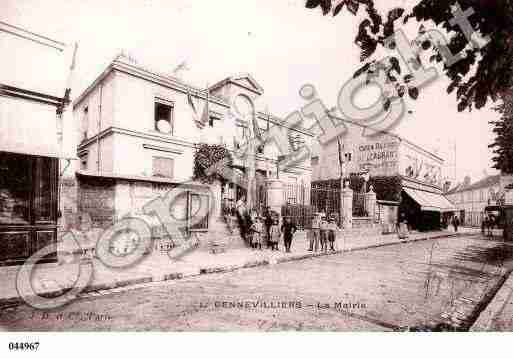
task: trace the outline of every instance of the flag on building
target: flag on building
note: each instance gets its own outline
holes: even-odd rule
[[[205,123],[202,123],[201,119],[198,116],[198,112],[195,105],[191,94],[188,88],[187,90],[187,99],[188,103],[191,108],[192,112],[193,120],[198,129],[202,129],[205,127]]]
[[[204,107],[202,115],[200,121],[200,125],[204,127],[205,125],[209,123],[210,119],[209,102],[209,89],[207,84],[206,93],[206,103]]]

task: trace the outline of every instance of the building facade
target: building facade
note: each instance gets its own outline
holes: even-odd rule
[[[128,214],[139,213],[143,205],[158,195],[184,182],[191,181],[193,176],[194,154],[200,144],[220,144],[233,153],[244,143],[250,124],[234,114],[233,100],[239,93],[255,101],[263,94],[263,89],[248,73],[227,78],[205,89],[192,86],[177,78],[159,73],[121,55],[117,57],[93,83],[74,101],[73,108],[79,143],[77,154],[79,161],[76,169],[77,185],[77,212],[88,214],[95,225],[103,227]],[[270,142],[256,153],[256,172],[262,179],[279,177],[283,182],[310,185],[311,170],[309,159],[280,173],[276,169],[280,153],[277,146]],[[291,149],[298,143],[311,142],[312,134],[305,130],[287,128],[280,118],[256,109],[257,126],[264,131],[273,126],[280,126],[287,131],[291,140],[289,144]],[[233,202],[245,195],[244,190],[233,183],[227,183],[222,190],[223,199]],[[196,124],[193,106],[199,114],[208,102],[208,119],[201,125]],[[248,167],[244,162],[235,158],[232,169],[243,174]]]
[[[12,25],[0,22],[0,50],[2,54],[2,65],[0,69],[0,265],[20,264],[39,250],[47,246],[54,247],[56,242],[59,211],[59,193],[60,181],[59,160],[73,158],[70,113],[67,109],[71,63],[74,52],[65,44]],[[52,249],[50,254],[46,259],[51,261],[57,259]]]
[[[314,160],[312,181],[321,181],[340,178],[342,173],[343,178],[358,176],[367,177],[371,182],[373,178],[394,178],[401,183],[401,194],[395,211],[391,211],[386,217],[388,222],[396,222],[402,219],[407,221],[413,229],[426,229],[435,228],[439,226],[447,213],[454,211],[454,206],[442,195],[443,171],[443,159],[415,144],[391,133],[383,132],[376,133],[364,126],[333,117],[339,124],[346,127],[345,133],[340,140],[340,145],[335,141],[323,147],[318,146]],[[340,165],[339,154],[339,147],[341,151],[342,169]],[[378,192],[377,202],[384,200]]]
[[[481,180],[471,183],[470,177],[466,177],[464,182],[458,184],[445,193],[446,197],[454,204],[457,209],[457,213],[462,223],[468,226],[480,226],[484,217],[485,206],[501,204],[505,199],[504,182],[501,175],[494,175],[492,176],[487,176]]]

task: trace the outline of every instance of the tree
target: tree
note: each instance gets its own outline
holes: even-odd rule
[[[211,184],[217,181],[222,182],[226,180],[217,171],[211,171],[216,165],[220,165],[228,167],[232,165],[233,161],[231,153],[225,146],[221,145],[199,144],[194,156],[193,169],[193,179],[204,183]]]
[[[503,103],[497,106],[496,110],[501,113],[501,118],[497,121],[490,122],[494,127],[493,131],[496,135],[495,142],[488,146],[494,149],[493,153],[495,156],[491,159],[494,163],[493,167],[504,173],[513,174],[513,91],[510,91],[503,95]]]
[[[513,6],[511,0],[412,0],[416,4],[410,12],[402,8],[392,8],[385,14],[380,14],[375,7],[374,0],[306,0],[306,7],[310,9],[321,8],[324,15],[338,16],[344,8],[350,15],[364,15],[363,20],[359,24],[354,42],[361,50],[361,62],[366,63],[354,74],[357,76],[365,72],[374,73],[376,61],[371,59],[380,45],[385,47],[385,39],[393,34],[397,24],[415,20],[419,25],[419,35],[424,32],[427,21],[433,21],[436,26],[448,32],[448,47],[453,54],[464,52],[466,57],[451,66],[443,65],[443,73],[451,80],[446,92],[451,93],[455,92],[458,102],[458,111],[479,109],[486,105],[489,98],[494,102],[513,85]],[[487,36],[492,40],[482,48],[469,46],[461,28],[450,24],[453,15],[451,9],[458,3],[464,11],[472,7],[475,13],[468,18],[474,30],[478,30],[482,38]],[[411,74],[405,74],[397,57],[391,57],[386,73],[389,81],[395,84],[398,95],[402,97],[407,93],[413,100],[419,96],[419,89],[407,86],[411,79]],[[430,51],[429,61],[443,63],[442,54],[428,40],[417,45],[417,59],[420,64],[420,53]],[[389,106],[389,102],[385,100],[385,106]]]

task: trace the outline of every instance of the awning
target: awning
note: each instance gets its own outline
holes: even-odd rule
[[[443,195],[429,192],[412,189],[403,186],[403,190],[416,202],[420,205],[422,211],[450,212],[457,211],[453,204],[448,200]]]

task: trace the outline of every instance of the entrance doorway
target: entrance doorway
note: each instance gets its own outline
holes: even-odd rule
[[[58,186],[58,159],[52,158],[0,152],[0,265],[14,265],[22,263],[33,254],[39,250],[49,245],[56,246],[58,204],[57,200]],[[44,261],[56,261],[56,249],[51,256],[46,257]]]

